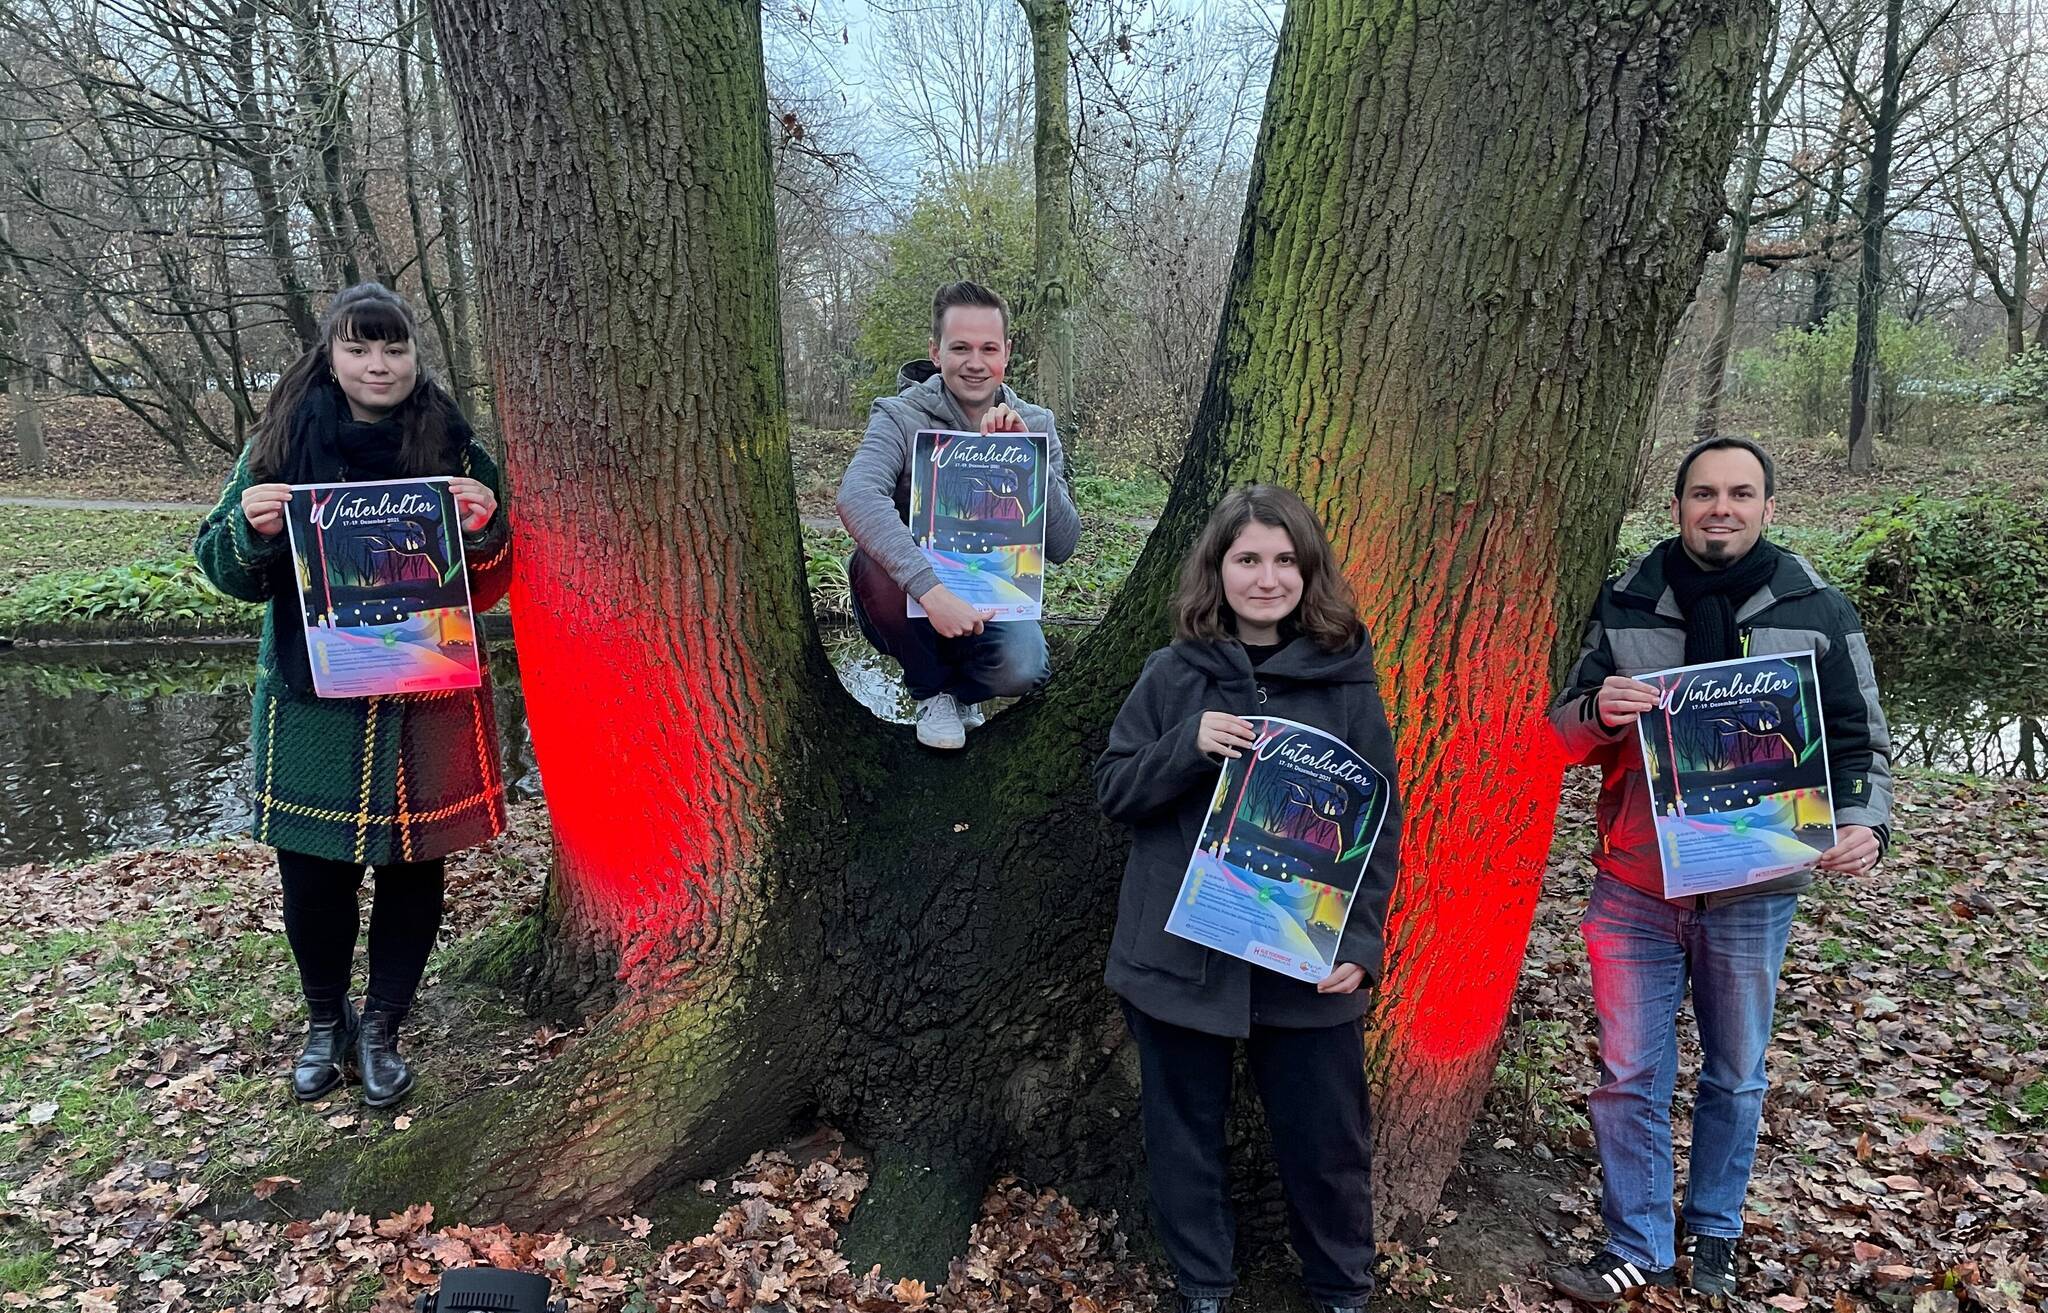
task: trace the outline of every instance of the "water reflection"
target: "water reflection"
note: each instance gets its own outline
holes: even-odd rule
[[[249,821],[243,789],[253,648],[247,644],[145,644],[0,652],[0,864],[77,859],[101,851],[232,833]],[[1900,763],[1980,774],[2048,778],[2048,665],[2024,636],[1894,637],[1875,653]],[[874,654],[850,628],[826,633],[825,647],[849,693],[880,718],[907,724],[914,711],[893,662]],[[511,645],[502,641],[493,648],[494,686],[509,785],[516,796],[538,796],[540,785]]]
[[[243,785],[255,648],[249,643],[137,643],[0,651],[0,864],[74,859],[100,852],[237,832],[251,819]],[[494,693],[509,788],[516,797],[539,796],[539,782],[513,655],[505,643],[492,649]]]
[[[2007,633],[1920,633],[1893,636],[1874,648],[1873,654],[1894,743],[1894,760],[1899,764],[1974,774],[2048,779],[2048,666],[2035,639]]]

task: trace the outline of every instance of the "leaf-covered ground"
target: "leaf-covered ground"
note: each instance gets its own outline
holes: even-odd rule
[[[581,1310],[799,1309],[1147,1310],[1163,1286],[1132,1254],[1112,1217],[1083,1214],[1051,1192],[1009,1180],[991,1189],[971,1245],[941,1289],[846,1267],[834,1231],[865,1183],[859,1161],[828,1132],[758,1157],[732,1179],[699,1185],[703,1234],[663,1237],[642,1217],[618,1218],[567,1236],[438,1223],[424,1207],[386,1218],[333,1214],[295,1221],[289,1166],[342,1141],[407,1134],[411,1116],[362,1112],[347,1096],[299,1109],[281,1085],[299,1026],[269,868],[260,849],[224,845],[114,856],[70,868],[20,867],[0,880],[0,1216],[0,1307],[78,1310],[295,1309],[402,1310],[447,1267],[485,1260],[546,1271]],[[1904,840],[1881,876],[1810,897],[1788,957],[1765,1133],[1751,1205],[1744,1301],[1789,1311],[1890,1307],[1917,1313],[2048,1308],[2048,787],[1919,777],[1902,791]],[[1495,1091],[1435,1234],[1414,1250],[1390,1249],[1384,1276],[1408,1305],[1529,1309],[1551,1303],[1525,1269],[1535,1256],[1589,1246],[1598,1221],[1582,1098],[1595,1073],[1584,963],[1574,927],[1586,880],[1588,780],[1567,789],[1555,859]],[[489,991],[445,979],[432,984],[413,1033],[425,1072],[415,1107],[451,1097],[451,1071],[510,1081],[576,1040],[521,1016]],[[543,818],[528,808],[509,837],[452,866],[449,938],[464,940],[534,903],[545,849]],[[459,943],[436,958],[451,978]]]

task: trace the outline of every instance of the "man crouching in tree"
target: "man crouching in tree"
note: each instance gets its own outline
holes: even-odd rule
[[[1603,587],[1580,657],[1548,714],[1570,756],[1603,765],[1593,888],[1581,929],[1589,951],[1603,1080],[1590,1097],[1590,1116],[1602,1165],[1605,1249],[1592,1260],[1553,1271],[1554,1288],[1588,1304],[1606,1304],[1651,1286],[1674,1287],[1680,1244],[1690,1255],[1689,1287],[1719,1303],[1735,1289],[1735,1257],[1766,1087],[1766,1056],[1778,977],[1800,891],[1812,882],[1811,870],[1711,894],[1666,898],[1649,786],[1634,722],[1658,705],[1659,690],[1635,676],[1681,666],[1807,650],[1815,654],[1838,841],[1818,857],[1817,870],[1856,877],[1874,870],[1888,842],[1890,803],[1889,741],[1867,645],[1854,606],[1804,559],[1763,539],[1775,512],[1773,463],[1760,447],[1742,438],[1717,438],[1695,445],[1679,465],[1671,508],[1678,532]],[[1684,1205],[1674,1218],[1674,1162],[1670,1110],[1679,1061],[1675,1022],[1690,980],[1702,1052]]]
[[[849,568],[854,614],[864,635],[878,650],[902,663],[906,686],[917,701],[916,738],[930,749],[962,749],[968,727],[982,722],[977,704],[990,697],[1022,696],[1042,684],[1050,671],[1041,626],[1031,621],[998,622],[942,585],[908,526],[914,436],[923,429],[984,433],[1041,432],[1047,435],[1045,557],[1052,564],[1067,561],[1077,545],[1081,525],[1066,484],[1063,453],[1051,411],[1024,401],[1003,383],[1011,353],[1005,302],[999,295],[970,281],[943,285],[934,296],[929,358],[905,363],[898,375],[899,395],[874,401],[864,437],[845,471],[836,499],[838,513],[857,546]],[[908,616],[907,598],[916,598],[927,617]]]

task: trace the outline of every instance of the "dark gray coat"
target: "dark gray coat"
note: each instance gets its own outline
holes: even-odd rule
[[[1134,829],[1105,977],[1111,989],[1146,1014],[1173,1024],[1217,1035],[1244,1037],[1252,1024],[1301,1028],[1335,1025],[1362,1017],[1371,999],[1365,987],[1349,995],[1318,995],[1314,987],[1167,933],[1164,927],[1207,810],[1221,763],[1194,746],[1203,711],[1284,717],[1322,729],[1346,741],[1393,782],[1399,780],[1393,742],[1378,690],[1369,641],[1344,654],[1327,653],[1305,638],[1296,638],[1255,672],[1241,643],[1181,641],[1151,654],[1111,729],[1108,746],[1093,770],[1099,801],[1105,815]],[[1374,985],[1382,973],[1384,919],[1397,869],[1402,808],[1397,787],[1335,955],[1338,961],[1359,964]]]
[[[1577,659],[1548,715],[1571,761],[1602,766],[1594,864],[1599,871],[1654,897],[1663,898],[1662,870],[1639,735],[1633,729],[1609,730],[1597,717],[1593,699],[1606,675],[1638,676],[1684,665],[1685,619],[1666,580],[1663,561],[1679,544],[1670,538],[1604,585]],[[1816,658],[1836,823],[1871,826],[1888,846],[1892,796],[1889,731],[1881,708],[1871,655],[1855,607],[1803,557],[1784,551],[1772,581],[1738,605],[1735,618],[1744,656],[1811,650]],[[1815,872],[1802,870],[1771,881],[1700,896],[1707,906],[1807,888]]]

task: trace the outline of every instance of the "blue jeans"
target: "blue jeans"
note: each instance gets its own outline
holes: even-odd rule
[[[1753,896],[1702,909],[1695,900],[1667,901],[1602,875],[1596,878],[1580,930],[1588,948],[1599,1029],[1603,1081],[1590,1098],[1590,1115],[1604,1175],[1602,1213],[1611,1252],[1646,1268],[1668,1268],[1675,1263],[1673,1219],[1674,1163],[1670,1110],[1678,1067],[1677,1018],[1690,980],[1703,1057],[1693,1116],[1693,1136],[1682,1216],[1689,1234],[1737,1238],[1753,1163],[1767,1082],[1766,1063],[1778,977],[1797,903],[1796,893]]]
[[[855,617],[864,636],[875,648],[903,665],[905,687],[919,700],[950,692],[964,705],[993,698],[1023,696],[1044,684],[1050,669],[1042,630],[1035,622],[1019,621],[986,624],[982,633],[949,640],[938,635],[927,619],[907,616],[905,593],[879,564],[857,550],[848,565]]]

